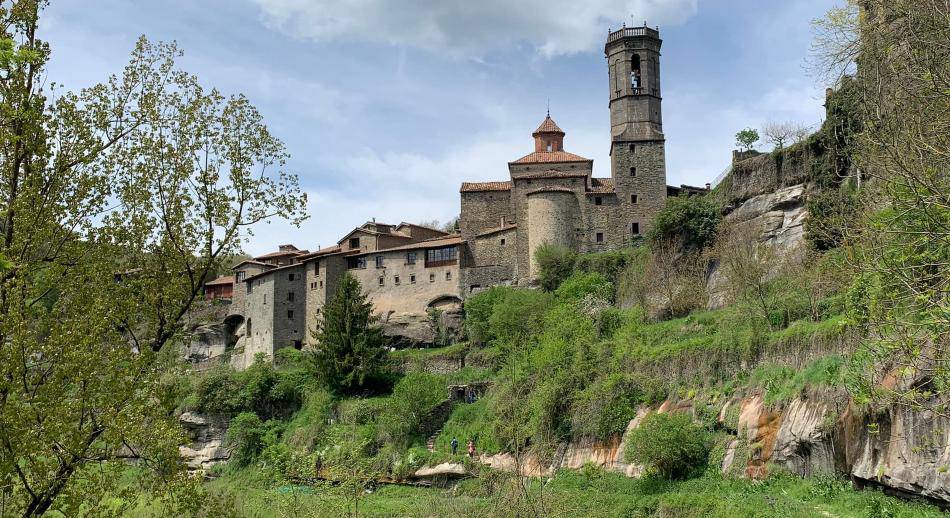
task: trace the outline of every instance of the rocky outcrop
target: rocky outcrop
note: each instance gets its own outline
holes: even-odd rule
[[[391,338],[394,346],[401,347],[425,347],[455,342],[459,337],[462,326],[462,309],[448,309],[432,314],[395,314],[381,315],[380,323],[385,335]]]
[[[188,444],[179,447],[179,452],[188,467],[189,471],[204,473],[214,465],[226,462],[230,459],[231,453],[230,449],[224,446],[226,437],[227,428],[226,424],[195,413],[185,412],[178,418],[189,440]]]

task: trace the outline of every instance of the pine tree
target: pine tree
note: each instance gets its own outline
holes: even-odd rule
[[[310,357],[315,375],[333,391],[349,391],[363,387],[364,383],[383,371],[386,363],[385,337],[372,312],[372,305],[356,279],[347,273],[343,278],[335,295],[326,305],[314,336],[317,344]]]

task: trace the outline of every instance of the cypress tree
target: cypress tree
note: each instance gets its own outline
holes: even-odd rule
[[[314,373],[333,391],[350,391],[362,388],[365,382],[383,371],[386,363],[386,341],[366,294],[362,292],[360,284],[353,276],[345,274],[334,296],[326,305],[314,336],[316,344],[310,357]]]

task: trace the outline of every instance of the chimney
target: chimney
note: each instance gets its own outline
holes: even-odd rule
[[[705,188],[706,190],[710,190],[711,188],[711,183],[707,183],[709,182],[705,183]]]

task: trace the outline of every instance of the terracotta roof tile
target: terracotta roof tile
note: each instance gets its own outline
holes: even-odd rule
[[[527,192],[526,195],[531,195],[539,193],[552,192],[561,192],[574,193],[575,191],[571,189],[564,187],[543,187]]]
[[[543,122],[539,126],[535,131],[533,135],[545,133],[558,133],[564,135],[564,131],[560,129],[550,116],[551,115],[547,115]]]
[[[434,248],[446,246],[458,245],[464,242],[460,235],[454,233],[453,235],[443,236],[406,245],[361,253],[357,255],[370,255],[378,253],[383,253],[397,251],[419,249]]]
[[[463,182],[461,187],[460,192],[470,192],[493,191],[507,191],[511,189],[511,181],[495,181],[493,182]]]
[[[310,253],[306,250],[286,250],[284,251],[279,251],[273,252],[259,256],[254,257],[255,260],[278,257],[295,256]]]
[[[613,180],[608,178],[591,178],[591,187],[588,191],[588,194],[607,194],[615,192]]]
[[[517,225],[512,223],[506,223],[506,224],[493,228],[485,230],[476,234],[476,237],[482,237],[517,228]]]
[[[516,179],[536,179],[559,178],[580,178],[587,177],[588,173],[584,171],[570,171],[548,170],[549,171],[544,171],[524,173],[517,174]]]
[[[536,151],[510,163],[514,164],[537,163],[553,163],[576,162],[591,162],[592,160],[580,156],[566,151]]]
[[[225,276],[221,276],[211,281],[205,283],[205,286],[226,285],[230,284],[234,284],[235,279],[233,275],[229,275]]]

